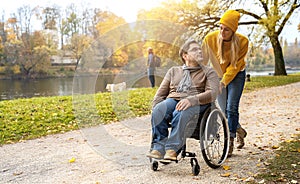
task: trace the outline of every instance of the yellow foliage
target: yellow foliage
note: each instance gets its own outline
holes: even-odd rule
[[[144,10],[143,11],[139,11],[138,16],[138,20],[163,20],[171,22],[177,23],[179,18],[178,17],[176,12],[171,10],[172,9],[161,7],[157,7],[148,11]]]
[[[5,72],[5,68],[7,67],[0,66],[0,73],[4,73]]]
[[[113,59],[113,61],[117,61],[114,63],[116,63],[120,65],[125,66],[128,62],[128,57],[127,53],[121,50],[117,50],[114,54]]]
[[[17,38],[16,34],[15,33],[11,33],[7,35],[7,40],[8,42],[12,42],[16,40]]]
[[[16,24],[17,23],[17,19],[15,18],[10,18],[6,21],[10,24]]]
[[[20,74],[21,73],[20,66],[16,65],[15,64],[12,68],[13,73],[16,74]]]
[[[126,23],[126,21],[121,17],[119,17],[111,12],[105,11],[103,12],[99,12],[97,16],[101,17],[101,21],[96,24],[96,26],[95,26],[99,33],[99,35],[102,35],[111,30],[117,27]]]

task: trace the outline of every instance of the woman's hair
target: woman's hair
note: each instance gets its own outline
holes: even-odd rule
[[[189,40],[185,42],[181,47],[179,51],[179,55],[184,64],[185,64],[185,61],[183,57],[183,54],[187,54],[188,51],[191,44],[195,43],[196,44],[200,44],[194,40]]]
[[[232,66],[236,67],[237,62],[239,58],[238,57],[239,52],[240,48],[239,42],[239,38],[236,34],[235,31],[232,36],[231,45],[231,49],[230,53],[231,55],[230,62]],[[220,57],[220,63],[223,64],[225,63],[224,51],[223,46],[223,38],[222,40],[220,33],[218,37],[218,43],[217,41],[218,47],[218,54]]]
[[[151,53],[153,53],[153,51],[152,47],[148,47],[147,52],[148,50],[149,55]]]

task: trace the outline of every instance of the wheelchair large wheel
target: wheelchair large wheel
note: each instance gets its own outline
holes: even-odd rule
[[[220,167],[222,163],[226,160],[228,152],[229,146],[229,132],[228,125],[226,119],[221,111],[217,108],[213,108],[206,111],[203,116],[201,123],[200,130],[200,146],[203,158],[207,165],[215,169]]]

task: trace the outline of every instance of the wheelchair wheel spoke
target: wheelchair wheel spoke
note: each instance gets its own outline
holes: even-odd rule
[[[202,140],[200,146],[202,146],[202,154],[204,159],[209,166],[213,168],[218,168],[225,160],[227,155],[229,142],[228,141],[229,137],[229,132],[227,123],[224,116],[223,115],[220,110],[216,109],[213,109],[203,122],[201,126],[201,130],[200,131]]]

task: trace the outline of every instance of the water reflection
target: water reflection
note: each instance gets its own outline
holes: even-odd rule
[[[110,83],[116,83],[126,81],[128,88],[151,87],[149,81],[146,75],[135,76],[127,75],[122,75],[117,77],[112,75],[103,75],[97,77],[89,76],[85,76],[65,78],[36,79],[32,80],[0,80],[0,100],[6,100],[18,98],[27,98],[45,96],[61,96],[72,95],[74,91],[78,92],[82,94],[88,94],[102,92],[106,92],[106,85]],[[162,77],[157,76],[157,86],[162,82]],[[134,79],[132,82],[132,78]]]
[[[112,83],[126,82],[127,88],[131,88],[150,87],[149,81],[145,73],[130,75],[113,75],[85,76],[65,78],[36,79],[34,80],[0,80],[0,100],[6,100],[18,98],[27,98],[45,96],[61,96],[72,95],[74,91],[81,94],[88,94],[108,91],[105,89],[107,84]],[[270,72],[266,71],[264,72],[246,72],[249,74],[252,76],[270,75]],[[161,83],[164,73],[163,73],[156,77],[156,84],[157,86]],[[299,72],[299,70],[295,70],[291,71],[287,71],[288,74],[292,73]]]

